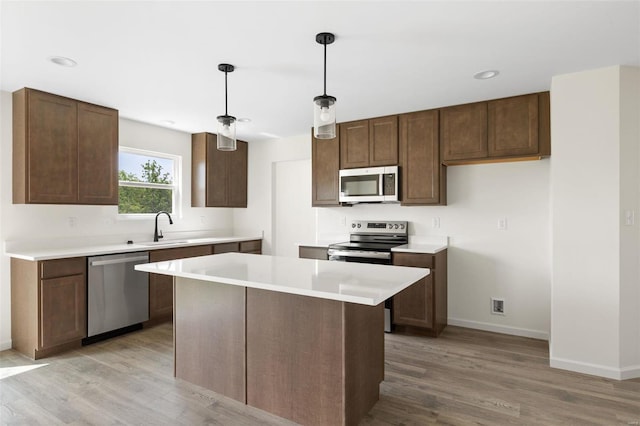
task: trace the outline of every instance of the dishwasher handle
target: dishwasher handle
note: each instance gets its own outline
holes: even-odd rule
[[[99,260],[95,260],[90,262],[90,266],[102,266],[129,263],[141,261],[149,262],[148,256],[137,256],[135,257],[128,257],[116,259]]]

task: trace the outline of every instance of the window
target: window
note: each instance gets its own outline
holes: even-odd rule
[[[177,213],[179,190],[178,180],[180,161],[180,157],[172,155],[128,148],[120,147],[119,152],[119,204],[118,213],[124,215],[136,215],[153,214],[163,210],[172,213]]]

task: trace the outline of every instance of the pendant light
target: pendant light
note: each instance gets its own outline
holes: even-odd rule
[[[217,69],[225,73],[225,114],[217,117],[218,124],[217,139],[217,149],[221,151],[236,151],[236,118],[227,114],[227,73],[234,72],[234,66],[229,64],[219,64]]]
[[[336,137],[336,123],[335,106],[336,98],[326,94],[326,46],[334,42],[335,38],[334,34],[324,32],[316,35],[316,39],[317,43],[324,45],[324,94],[314,98],[314,136],[319,139],[331,139]]]

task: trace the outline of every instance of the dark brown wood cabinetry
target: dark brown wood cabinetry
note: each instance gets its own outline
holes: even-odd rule
[[[394,165],[398,164],[398,117],[394,115],[386,117],[343,123],[339,124],[340,130],[340,169]]]
[[[194,246],[156,250],[150,251],[149,258],[149,262],[156,262],[186,258],[231,252],[239,252],[246,253],[261,254],[262,240],[245,241],[225,243],[210,245]],[[156,274],[149,274],[149,320],[146,325],[152,325],[171,320],[173,315],[173,277],[171,276]]]
[[[328,260],[328,250],[326,247],[304,246],[299,246],[299,258],[303,258],[323,260]]]
[[[399,115],[400,155],[400,164],[402,175],[401,185],[402,183],[401,201],[402,205],[441,205],[446,204],[446,170],[440,161],[439,129],[438,110],[431,110]]]
[[[394,165],[400,165],[401,189],[400,198],[402,205],[446,205],[446,166],[468,164],[539,159],[550,155],[550,108],[549,91],[532,94],[385,117],[342,123],[338,124],[339,137],[329,141],[312,139],[312,206],[339,206],[339,169]]]
[[[13,348],[35,360],[74,347],[80,347],[82,338],[86,337],[86,257],[61,259],[42,261],[29,261],[11,258],[11,291],[12,303],[11,316]]]
[[[468,104],[444,108],[440,109],[440,136],[443,160],[453,160],[486,158],[488,153],[487,142],[487,105],[485,101],[480,103]]]
[[[550,126],[549,93],[543,92],[445,108],[441,110],[441,141],[443,149],[443,162],[448,165],[503,161],[512,161],[528,159],[537,159],[550,155]]]
[[[149,325],[171,320],[173,313],[173,277],[171,276],[156,274],[149,274],[149,320],[147,325]],[[208,255],[212,254],[212,249],[211,245],[185,247],[168,249],[154,250],[149,253],[149,262],[157,262]]]
[[[335,206],[340,205],[339,200],[339,179],[340,157],[340,144],[339,140],[340,126],[336,126],[337,133],[336,138],[330,139],[316,139],[313,135],[313,129],[312,133],[312,206]]]
[[[216,149],[217,135],[209,133],[192,134],[192,207],[247,207],[248,143],[241,141],[237,141],[237,149],[233,151],[220,151]]]
[[[393,323],[396,331],[429,335],[434,337],[438,336],[447,324],[447,250],[434,254],[412,253],[392,253],[392,259],[393,265],[427,268],[431,269],[429,275],[393,297]]]
[[[13,93],[13,203],[118,205],[118,111],[31,89],[25,88]]]

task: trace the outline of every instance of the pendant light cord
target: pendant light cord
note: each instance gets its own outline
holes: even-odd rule
[[[225,116],[229,115],[228,114],[227,107],[227,71],[225,71]]]
[[[327,70],[326,72],[327,60],[327,45],[325,42],[324,47],[324,96],[326,96],[326,78]]]

